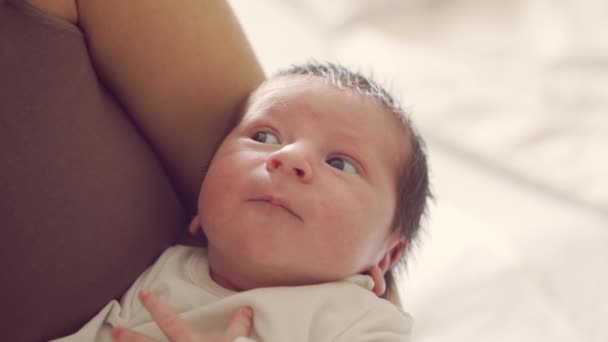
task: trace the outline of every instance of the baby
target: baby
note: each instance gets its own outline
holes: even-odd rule
[[[238,124],[224,140],[214,156],[201,188],[197,214],[189,225],[192,233],[205,233],[207,248],[175,246],[167,250],[131,287],[120,302],[113,301],[77,333],[61,340],[107,341],[112,326],[119,326],[161,339],[164,335],[136,297],[140,289],[149,289],[163,298],[197,331],[207,334],[221,333],[232,312],[247,305],[255,314],[250,335],[235,340],[279,341],[408,341],[411,327],[411,317],[383,298],[397,265],[403,262],[417,234],[430,192],[426,159],[421,138],[417,135],[405,113],[387,92],[372,80],[338,65],[313,63],[283,70],[264,83],[250,96]]]

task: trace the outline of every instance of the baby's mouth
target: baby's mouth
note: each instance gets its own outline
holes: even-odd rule
[[[275,196],[269,195],[265,195],[257,198],[252,199],[252,201],[255,201],[266,202],[273,205],[283,209],[292,215],[300,220],[302,220],[302,219],[298,214],[293,211],[287,202]]]

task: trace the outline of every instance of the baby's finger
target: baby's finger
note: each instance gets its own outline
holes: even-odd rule
[[[138,294],[141,301],[161,330],[170,340],[177,341],[181,340],[184,341],[191,340],[196,333],[190,327],[186,322],[182,320],[174,310],[160,299],[157,295],[149,291],[143,290]]]
[[[228,325],[225,330],[224,336],[229,338],[230,341],[234,340],[237,337],[242,336],[246,337],[250,334],[253,323],[253,310],[249,307],[241,307],[233,312],[230,318]]]
[[[121,328],[113,328],[110,333],[113,341],[118,342],[158,342],[158,341],[150,337],[127,329]]]
[[[199,217],[198,215],[194,217],[189,225],[189,230],[190,234],[195,235],[196,235],[202,230]]]

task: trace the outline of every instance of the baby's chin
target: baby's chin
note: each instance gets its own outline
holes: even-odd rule
[[[338,276],[321,275],[322,272],[318,272],[310,269],[300,269],[286,263],[275,263],[262,262],[251,257],[249,258],[233,258],[228,262],[221,260],[218,262],[210,265],[212,279],[218,283],[222,287],[235,291],[243,291],[257,288],[283,286],[293,286],[310,285],[343,279]],[[214,260],[210,258],[210,263]]]
[[[311,258],[310,251],[315,249],[303,243],[304,237],[295,242],[293,238],[281,239],[279,234],[274,236],[277,238],[271,238],[272,234],[264,233],[263,229],[250,229],[252,231],[227,234],[225,236],[226,231],[215,231],[216,235],[210,230],[208,247],[211,266],[216,271],[234,287],[242,290],[261,287],[307,285],[340,280],[357,273],[337,258],[329,260],[329,258]]]

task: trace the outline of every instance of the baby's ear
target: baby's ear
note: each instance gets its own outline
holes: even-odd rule
[[[197,235],[202,232],[202,228],[200,223],[200,219],[198,215],[194,216],[194,217],[189,225],[189,228],[188,228],[191,235]]]
[[[396,264],[401,257],[404,251],[407,243],[403,240],[397,239],[389,249],[384,254],[379,262],[368,269],[366,273],[371,276],[374,281],[374,287],[373,291],[379,296],[383,295],[386,290],[386,284],[384,276],[386,272]]]
[[[406,241],[400,238],[390,249],[385,256],[385,257],[381,263],[381,267],[384,273],[389,269],[393,267],[401,258],[405,252],[405,249],[407,245]]]

